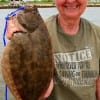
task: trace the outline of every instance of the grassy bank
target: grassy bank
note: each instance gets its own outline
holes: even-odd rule
[[[88,2],[88,5],[100,5],[100,2]]]
[[[20,6],[24,4],[28,4],[32,5],[43,6],[43,7],[45,6],[49,7],[47,6],[51,7],[49,6],[55,6],[54,2],[45,2],[47,1],[43,2],[44,1],[41,2],[37,1],[33,2],[35,1],[29,1],[21,3],[18,3],[18,0],[16,5],[16,2],[15,5],[13,3],[12,5],[8,2],[0,2],[0,6],[1,8],[5,6],[16,6]],[[100,7],[100,2],[88,2],[88,5],[86,6],[93,7]]]
[[[8,6],[12,5],[10,6],[18,5],[19,6],[25,4],[35,5],[42,6],[53,6],[55,4],[52,2],[32,2],[34,1],[21,2],[19,1],[19,4],[18,1],[16,2],[0,2],[0,6]]]

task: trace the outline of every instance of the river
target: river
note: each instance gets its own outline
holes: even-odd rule
[[[87,7],[87,8],[83,15],[81,16],[89,20],[98,25],[100,25],[100,7]],[[0,9],[0,58],[2,53],[2,48],[4,47],[3,44],[2,37],[4,29],[5,23],[5,17],[6,17],[8,13],[13,11],[16,9]],[[50,16],[54,14],[57,14],[57,9],[55,8],[39,8],[39,11],[42,16],[44,20]],[[4,91],[5,87],[5,83],[3,81],[1,74],[1,67],[0,69],[0,100],[5,100],[5,96],[4,92],[6,91]],[[13,97],[11,95],[9,100],[13,100],[11,98]]]

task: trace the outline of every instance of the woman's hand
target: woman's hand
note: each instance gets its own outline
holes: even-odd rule
[[[53,78],[50,83],[49,87],[44,96],[46,98],[50,95],[53,89]]]
[[[96,92],[97,100],[100,100],[100,77],[99,75],[96,81]]]
[[[43,99],[48,97],[51,93],[53,89],[54,86],[53,79],[52,79],[48,88],[44,95],[43,95],[39,98],[43,98]]]
[[[19,31],[21,30],[19,28],[16,24],[16,17],[12,17],[14,18],[9,19],[7,23],[7,28],[6,35],[9,40],[11,39],[14,33],[14,32]]]

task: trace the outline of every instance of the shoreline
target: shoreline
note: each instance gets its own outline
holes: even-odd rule
[[[21,7],[19,6],[13,6],[15,5],[11,6],[5,5],[0,5],[0,9],[11,9]],[[51,8],[55,7],[55,5],[35,5],[39,8]],[[96,5],[98,4],[95,5],[91,4],[92,5],[87,5],[87,7],[100,7],[100,4]]]
[[[21,5],[15,5],[11,6],[5,5],[0,5],[0,9],[11,9],[20,7]],[[35,5],[39,8],[50,8],[55,7],[55,5]],[[23,6],[24,5],[22,5],[22,6]]]

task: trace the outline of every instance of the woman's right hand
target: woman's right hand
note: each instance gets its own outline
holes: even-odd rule
[[[12,17],[14,18],[9,19],[7,23],[7,28],[6,35],[9,40],[11,39],[14,33],[15,32],[20,30],[16,25],[16,17]]]

